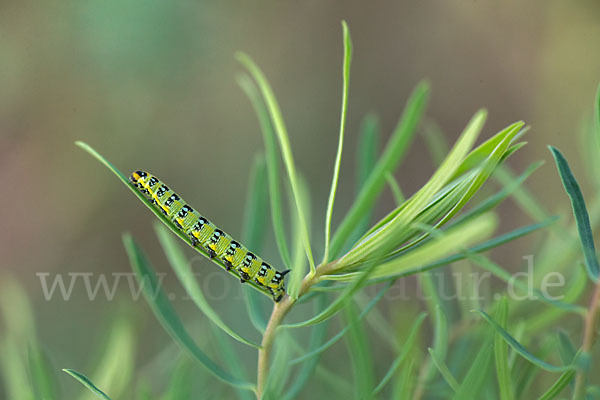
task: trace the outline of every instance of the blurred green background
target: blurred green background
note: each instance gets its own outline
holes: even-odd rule
[[[510,162],[519,171],[535,159],[551,160],[546,144],[558,146],[571,162],[576,175],[583,167],[578,131],[589,116],[600,74],[600,2],[551,0],[375,2],[231,2],[128,0],[45,2],[3,0],[0,4],[0,174],[5,204],[1,209],[2,260],[0,272],[15,276],[26,289],[35,310],[39,336],[55,366],[85,369],[95,363],[88,347],[103,341],[108,321],[124,307],[135,320],[140,334],[138,364],[142,366],[170,341],[143,301],[131,302],[127,285],[121,285],[116,299],[89,301],[82,285],[76,285],[71,301],[44,300],[37,273],[129,272],[120,233],[130,230],[152,257],[157,271],[169,271],[152,230],[153,217],[101,165],[72,144],[76,139],[89,143],[125,172],[146,168],[165,180],[189,202],[234,236],[239,236],[249,168],[256,153],[262,150],[262,137],[251,105],[234,80],[242,69],[233,56],[237,50],[248,52],[263,69],[276,92],[286,120],[298,168],[303,172],[312,191],[314,244],[321,253],[323,221],[337,142],[341,93],[341,19],[348,21],[354,44],[347,136],[334,222],[338,221],[354,197],[354,156],[360,122],[367,112],[377,112],[385,139],[394,126],[412,88],[424,77],[432,82],[433,94],[427,114],[452,142],[478,107],[487,107],[490,112],[484,138],[520,118],[533,127],[527,135],[528,144]],[[434,169],[422,139],[418,139],[396,176],[407,195],[419,187]],[[531,190],[547,201],[548,210],[563,211],[569,207],[553,165],[548,163],[527,183]],[[236,318],[241,300],[214,302],[228,320],[242,332],[248,320]],[[503,206],[503,225],[517,226],[527,222],[516,206]],[[522,266],[521,256],[531,244],[525,239],[513,248],[520,250],[502,257],[508,268]],[[265,243],[265,258],[279,263],[275,244]],[[394,205],[389,192],[380,201],[379,217]],[[179,310],[193,318],[191,302],[181,302]],[[215,269],[207,260],[194,267]],[[173,277],[166,282],[176,288]]]

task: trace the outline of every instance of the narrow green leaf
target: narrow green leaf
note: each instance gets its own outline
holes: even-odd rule
[[[515,141],[521,134],[527,130],[524,126],[524,121],[519,121],[510,125],[475,148],[463,161],[460,166],[455,172],[452,178],[453,180],[469,170],[474,168],[489,156],[498,145],[504,140],[507,133],[512,133],[512,132],[516,126],[518,128],[518,132],[512,137]]]
[[[31,378],[31,382],[37,398],[45,400],[51,400],[58,399],[62,397],[59,393],[59,387],[54,372],[54,368],[47,355],[38,343],[31,343],[28,354],[28,362]]]
[[[80,141],[76,141],[75,144],[94,157],[110,170],[115,175],[116,175],[125,186],[136,195],[141,202],[162,222],[174,233],[182,240],[192,247],[195,251],[210,259],[207,252],[203,248],[202,246],[192,246],[191,239],[181,231],[161,212],[140,192],[131,185],[127,177],[112,164],[90,146],[85,143]],[[264,295],[272,299],[272,295],[264,288],[252,281],[247,281],[247,284],[258,290]],[[217,264],[226,270],[225,266],[219,258],[212,258],[211,261]],[[239,279],[238,275],[231,269],[228,273],[238,279]]]
[[[432,224],[434,220],[442,219],[438,224],[440,226],[456,213],[474,194],[487,178],[489,174],[502,159],[506,152],[507,147],[518,133],[522,122],[512,124],[496,134],[485,143],[494,143],[495,147],[483,146],[490,151],[484,154],[478,149],[472,150],[463,160],[459,159],[461,150],[463,155],[470,148],[458,144],[470,138],[465,134],[475,127],[477,121],[475,116],[452,149],[453,156],[448,155],[443,165],[439,167],[426,186],[430,186],[429,190],[437,189],[436,195],[431,196],[431,201],[419,211],[419,222]],[[367,234],[368,236],[388,224],[402,212],[406,212],[407,201],[379,221]],[[398,242],[407,242],[410,238],[411,229],[405,229],[402,235],[398,237]],[[419,196],[423,196],[424,187],[410,201]],[[464,171],[460,175],[454,171]],[[472,157],[473,153],[477,153],[477,157]],[[479,163],[474,163],[475,159]]]
[[[348,91],[350,75],[350,68],[352,56],[352,43],[349,30],[345,21],[342,20],[344,48],[343,73],[343,80],[342,101],[338,147],[334,168],[334,172],[331,185],[326,214],[325,235],[325,253],[323,263],[327,262],[329,255],[329,250],[332,216],[339,176],[343,146],[346,121],[348,98]]]
[[[369,398],[374,388],[373,361],[366,334],[362,325],[354,323],[358,317],[356,306],[351,300],[345,308],[346,323],[350,326],[349,333],[346,337],[350,359],[352,365],[354,385],[358,398],[363,399]]]
[[[429,241],[418,247],[389,261],[379,264],[371,275],[371,279],[388,278],[412,274],[443,265],[439,260],[448,260],[457,248],[466,247],[490,235],[497,225],[498,221],[494,214],[489,213],[482,215],[466,224],[448,229],[443,237]],[[354,279],[361,274],[359,271],[335,275],[325,275],[324,279],[349,281]]]
[[[380,290],[366,306],[357,318],[348,324],[337,334],[325,343],[304,354],[301,356],[290,361],[290,364],[294,364],[299,363],[316,356],[320,354],[324,351],[329,348],[345,335],[351,327],[352,325],[357,323],[363,319],[383,297],[390,287],[396,282],[390,281]]]
[[[448,347],[449,334],[448,327],[448,319],[445,313],[445,309],[442,303],[434,304],[433,308],[434,322],[433,350],[439,360],[443,361],[446,359]],[[433,369],[428,372],[426,379],[431,379],[435,376]],[[421,277],[425,275],[427,274],[422,274]]]
[[[220,358],[231,372],[237,376],[247,381],[247,374],[244,368],[244,365],[240,357],[231,344],[230,340],[220,331],[216,325],[212,325],[211,327],[217,343],[219,353],[221,357]],[[252,400],[256,397],[253,394],[246,390],[237,387],[235,388],[237,396],[241,400]],[[191,398],[193,396],[187,396],[185,397],[181,397],[181,399]]]
[[[510,146],[510,144],[519,131],[522,126],[522,123],[515,123],[502,132],[506,132],[504,137],[493,150],[489,154],[487,158],[480,164],[478,171],[472,179],[468,188],[457,204],[455,204],[451,211],[446,214],[443,219],[436,224],[437,227],[441,226],[459,211],[471,198],[479,189],[492,173],[501,161],[502,157]]]
[[[414,377],[415,367],[415,362],[411,360],[406,368],[403,369],[399,380],[394,390],[394,398],[401,400],[409,400],[413,398],[413,392],[415,384],[416,377]]]
[[[356,157],[357,158],[356,175],[356,196],[358,197],[363,188],[368,181],[369,177],[374,169],[376,164],[379,145],[379,140],[380,134],[378,118],[373,114],[367,114],[362,121],[359,132],[359,138]],[[363,217],[359,222],[351,238],[354,243],[358,239],[365,233],[369,226],[372,210],[368,209]]]
[[[135,353],[136,341],[134,328],[130,320],[127,316],[119,316],[111,325],[108,330],[106,344],[101,353],[101,357],[96,363],[95,369],[91,376],[94,382],[101,387],[110,389],[112,396],[117,398],[122,397],[127,390],[132,379],[135,361]],[[86,391],[78,398],[81,400],[88,400],[92,396]]]
[[[389,174],[386,174],[386,180],[394,198],[396,205],[398,206],[404,202],[405,198],[399,185],[397,181],[391,173],[387,173]]]
[[[250,100],[259,121],[264,143],[266,155],[266,162],[268,177],[268,190],[270,202],[271,217],[275,239],[282,260],[286,268],[291,268],[291,260],[286,237],[283,214],[283,209],[281,196],[281,192],[279,160],[275,135],[269,114],[257,88],[253,81],[245,74],[238,76],[238,83]],[[261,195],[256,192],[255,196]]]
[[[462,159],[466,156],[481,130],[486,118],[486,112],[481,110],[472,118],[459,139],[445,160],[427,183],[412,197],[406,203],[405,207],[387,223],[361,241],[341,259],[338,264],[340,269],[358,262],[370,256],[376,249],[381,248],[383,252],[387,253],[399,245],[398,238],[410,225],[421,209],[427,205],[437,192],[447,184],[449,178],[459,166]]]
[[[555,383],[541,396],[540,395],[539,400],[550,400],[555,399],[570,382],[572,382],[575,376],[576,372],[575,370],[570,370],[562,373]]]
[[[531,164],[522,174],[515,178],[513,178],[504,182],[504,186],[500,191],[477,204],[474,208],[457,217],[457,218],[453,220],[452,225],[461,223],[464,221],[491,210],[511,195],[513,195],[521,186],[525,180],[543,164],[543,161],[539,161]],[[501,166],[497,171],[503,170],[504,166]],[[549,219],[545,218],[539,222]]]
[[[518,184],[512,194],[513,198],[523,211],[525,212],[536,221],[541,221],[548,218],[549,214],[544,208],[539,200],[524,187]],[[505,165],[501,165],[494,173],[494,178],[506,187],[513,186],[521,179],[519,178],[515,178],[513,173],[509,167]],[[543,161],[538,161],[537,166],[543,164]]]
[[[449,150],[449,145],[440,127],[432,120],[426,119],[423,125],[422,133],[425,139],[425,143],[428,150],[434,166],[438,166],[441,164]]]
[[[181,348],[185,350],[196,360],[218,379],[232,386],[254,391],[255,387],[253,384],[234,377],[221,368],[200,349],[186,331],[181,321],[172,307],[166,295],[160,285],[146,257],[134,241],[130,234],[124,234],[123,240],[132,268],[135,272],[143,291],[144,295],[154,314],[175,342],[179,344]]]
[[[432,348],[428,348],[429,353],[432,360],[434,364],[437,368],[444,379],[455,393],[459,391],[460,386],[456,379],[443,361],[439,359]]]
[[[497,377],[501,400],[509,400],[514,399],[512,389],[510,371],[508,357],[508,346],[499,333],[496,333],[494,339],[494,351]],[[498,307],[497,314],[497,319],[499,322],[499,326],[506,329],[508,321],[508,303],[505,297],[503,297]]]
[[[573,212],[576,222],[586,266],[590,277],[593,281],[597,282],[600,277],[600,268],[596,254],[591,226],[586,205],[578,183],[571,170],[567,161],[557,148],[550,146],[549,148],[554,158],[564,187],[571,201]]]
[[[429,273],[425,273],[418,276],[418,283],[423,293],[426,305],[429,313],[434,316],[433,323],[433,350],[439,360],[444,361],[447,355],[448,343],[448,320],[446,316],[446,305],[441,298],[437,287]],[[434,366],[430,364],[424,376],[424,381],[429,382],[434,378],[436,370]]]
[[[84,375],[74,370],[70,369],[63,369],[64,373],[65,372],[77,380],[83,385],[91,392],[95,394],[98,397],[105,400],[111,400],[109,396],[96,387],[92,381]]]
[[[242,241],[260,254],[263,244],[266,230],[267,200],[266,194],[268,190],[267,177],[267,166],[264,157],[258,155],[254,161],[250,175],[245,204]],[[253,325],[259,332],[263,333],[267,325],[267,319],[260,296],[251,287],[243,286],[246,299],[246,306],[248,314]]]
[[[288,332],[281,332],[277,337],[274,346],[274,355],[269,370],[263,397],[265,400],[270,399],[280,399],[282,396],[282,392],[286,384],[288,377],[291,372],[291,369],[287,367],[291,354],[291,345],[292,339]]]
[[[166,257],[180,282],[194,303],[210,321],[228,335],[239,342],[255,348],[259,349],[260,345],[244,338],[231,329],[221,318],[208,302],[194,274],[189,261],[181,249],[173,239],[169,231],[161,225],[155,223],[155,231]]]
[[[198,378],[192,375],[190,358],[186,355],[182,353],[175,367],[170,375],[168,385],[160,399],[161,400],[182,400],[192,397],[192,385]],[[152,398],[151,394],[147,394],[148,399]],[[250,396],[248,400],[253,399]],[[245,391],[242,393],[249,393]]]
[[[420,263],[417,267],[411,267],[397,274],[375,279],[369,283],[378,283],[412,275],[430,270],[467,258],[468,252],[472,253],[477,253],[484,252],[544,228],[557,220],[556,216],[545,221],[525,226],[496,237],[488,240],[478,245],[469,248],[467,252],[463,252],[451,255],[433,262]],[[355,272],[346,274],[327,276],[327,279],[344,281],[348,281],[357,276]],[[348,285],[341,285],[328,288],[321,288],[315,287],[314,290],[329,291],[343,290],[347,289]]]
[[[562,362],[566,364],[572,363],[575,359],[577,351],[573,345],[569,338],[564,331],[560,330],[558,331],[559,353]]]
[[[297,299],[301,288],[303,278],[305,277],[308,268],[304,254],[303,245],[303,229],[296,213],[294,213],[295,205],[290,195],[290,212],[294,215],[292,224],[293,230],[292,240],[293,250],[292,255],[292,270],[290,274],[288,289],[288,293],[290,297]],[[302,203],[302,207],[310,215],[311,209],[310,194],[308,186],[304,177],[302,174],[298,174],[298,187],[300,195],[299,198]],[[307,228],[310,230],[310,223]]]
[[[296,203],[297,211],[304,232],[303,236],[305,249],[312,273],[314,273],[315,267],[314,260],[311,249],[307,224],[307,216],[302,208],[296,175],[296,171],[288,135],[281,113],[280,109],[273,92],[263,73],[249,56],[243,53],[238,53],[237,58],[246,68],[257,83],[268,110],[277,135],[281,151],[288,175],[289,180]]]
[[[323,322],[330,318],[343,308],[351,298],[362,286],[368,279],[376,266],[378,265],[379,259],[375,259],[371,264],[367,265],[364,269],[352,283],[348,285],[346,289],[330,305],[317,315],[305,321],[297,323],[279,326],[281,328],[296,328],[318,324]]]
[[[32,306],[27,292],[20,282],[10,274],[4,272],[0,277],[0,308],[2,319],[0,323],[3,329],[0,334],[0,381],[3,387],[1,391],[8,399],[31,400],[39,398],[36,394],[41,388],[34,388],[32,384],[37,384],[38,372],[45,376],[43,380],[47,383],[49,378],[42,364],[34,365],[33,358],[40,348],[36,335],[35,318]]]
[[[585,307],[569,304],[562,301],[547,298],[541,290],[530,287],[521,281],[513,279],[513,275],[491,260],[483,255],[472,252],[465,248],[461,251],[465,253],[466,257],[484,269],[490,272],[495,276],[507,283],[516,287],[532,292],[538,300],[549,304],[581,315],[585,315],[586,311]],[[433,228],[434,227],[423,226],[422,229],[432,235],[438,238],[443,238],[445,234],[443,231]],[[456,246],[460,249],[461,246]]]
[[[567,312],[572,310],[562,307],[553,307],[530,316],[525,327],[530,335],[542,331],[544,331]],[[588,281],[583,261],[574,270],[575,275],[568,278],[569,285],[564,292],[564,297],[561,302],[564,304],[574,304],[579,299],[586,289]],[[519,302],[513,302],[517,306]]]
[[[406,339],[403,343],[402,350],[398,356],[394,361],[388,371],[374,390],[372,395],[375,395],[379,393],[391,379],[398,369],[402,364],[412,349],[420,327],[427,315],[426,313],[421,313],[415,320],[408,335]]]
[[[484,342],[475,359],[472,363],[465,377],[453,398],[455,400],[461,400],[469,398],[481,398],[480,395],[486,380],[491,363],[492,355],[492,341],[490,336],[490,340]]]
[[[535,356],[531,353],[505,330],[485,312],[481,310],[473,310],[482,316],[490,325],[513,349],[515,351],[528,361],[542,369],[551,372],[562,372],[576,368],[573,365],[555,366],[545,362]]]
[[[289,386],[283,400],[292,400],[300,393],[319,364],[319,357],[312,357],[312,359],[303,362],[301,367],[294,381]],[[320,347],[325,339],[327,331],[327,322],[314,327],[311,330],[308,348],[308,353],[311,353]],[[315,312],[318,312],[325,307],[326,295],[320,294],[314,304]],[[295,360],[291,360],[288,365],[293,365]]]
[[[367,211],[371,209],[379,194],[384,188],[386,181],[386,173],[393,171],[404,157],[413,138],[420,120],[424,112],[429,94],[429,83],[421,82],[415,88],[408,101],[401,117],[383,153],[351,208],[336,231],[333,237],[329,254],[331,259],[338,257],[348,238],[352,233]]]

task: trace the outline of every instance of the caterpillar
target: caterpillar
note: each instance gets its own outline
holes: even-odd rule
[[[201,215],[191,207],[179,196],[156,177],[147,172],[138,170],[133,172],[129,179],[132,185],[136,188],[182,232],[189,237],[193,246],[200,246],[207,252],[210,259],[219,259],[228,271],[233,270],[239,277],[241,282],[252,281],[272,295],[274,301],[279,302],[285,294],[284,277],[290,270],[279,272],[226,233],[218,228],[206,218]]]

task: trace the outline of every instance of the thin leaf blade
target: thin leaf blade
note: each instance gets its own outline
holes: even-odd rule
[[[578,183],[571,170],[567,161],[560,151],[551,146],[549,148],[555,160],[562,183],[570,199],[579,235],[582,251],[584,255],[585,263],[589,276],[593,281],[598,282],[600,275],[600,266],[597,259],[593,236],[588,213],[584,198]]]
[[[329,251],[331,228],[331,223],[338,181],[342,155],[348,103],[348,91],[350,75],[350,68],[352,56],[352,43],[349,30],[345,21],[342,20],[344,48],[343,73],[343,80],[342,103],[339,136],[337,153],[334,166],[334,172],[331,185],[326,214],[325,233],[325,253],[323,262],[327,261],[329,257]]]
[[[155,315],[161,324],[173,339],[181,348],[185,350],[209,372],[218,379],[232,386],[252,391],[255,391],[255,385],[238,378],[234,377],[219,366],[199,348],[185,329],[181,321],[172,307],[166,295],[158,283],[156,277],[145,256],[133,239],[131,235],[125,233],[123,240],[132,268],[135,272],[139,280],[145,297]]]
[[[72,369],[63,369],[63,371],[78,381],[90,391],[98,397],[104,400],[111,400],[109,396],[104,393],[103,391],[96,387],[92,381],[84,375]]]

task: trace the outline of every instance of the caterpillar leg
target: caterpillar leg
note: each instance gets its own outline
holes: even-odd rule
[[[210,259],[212,259],[216,256],[216,252],[214,250],[207,246],[205,246],[205,250],[206,250]]]
[[[251,279],[250,275],[245,272],[241,271],[237,271],[240,273],[240,279],[241,283],[245,283],[247,281]]]
[[[223,264],[225,265],[227,271],[230,271],[233,267],[233,265],[227,260],[223,260]]]
[[[190,238],[192,247],[196,247],[200,242],[199,241],[194,235],[190,234],[187,236]]]

